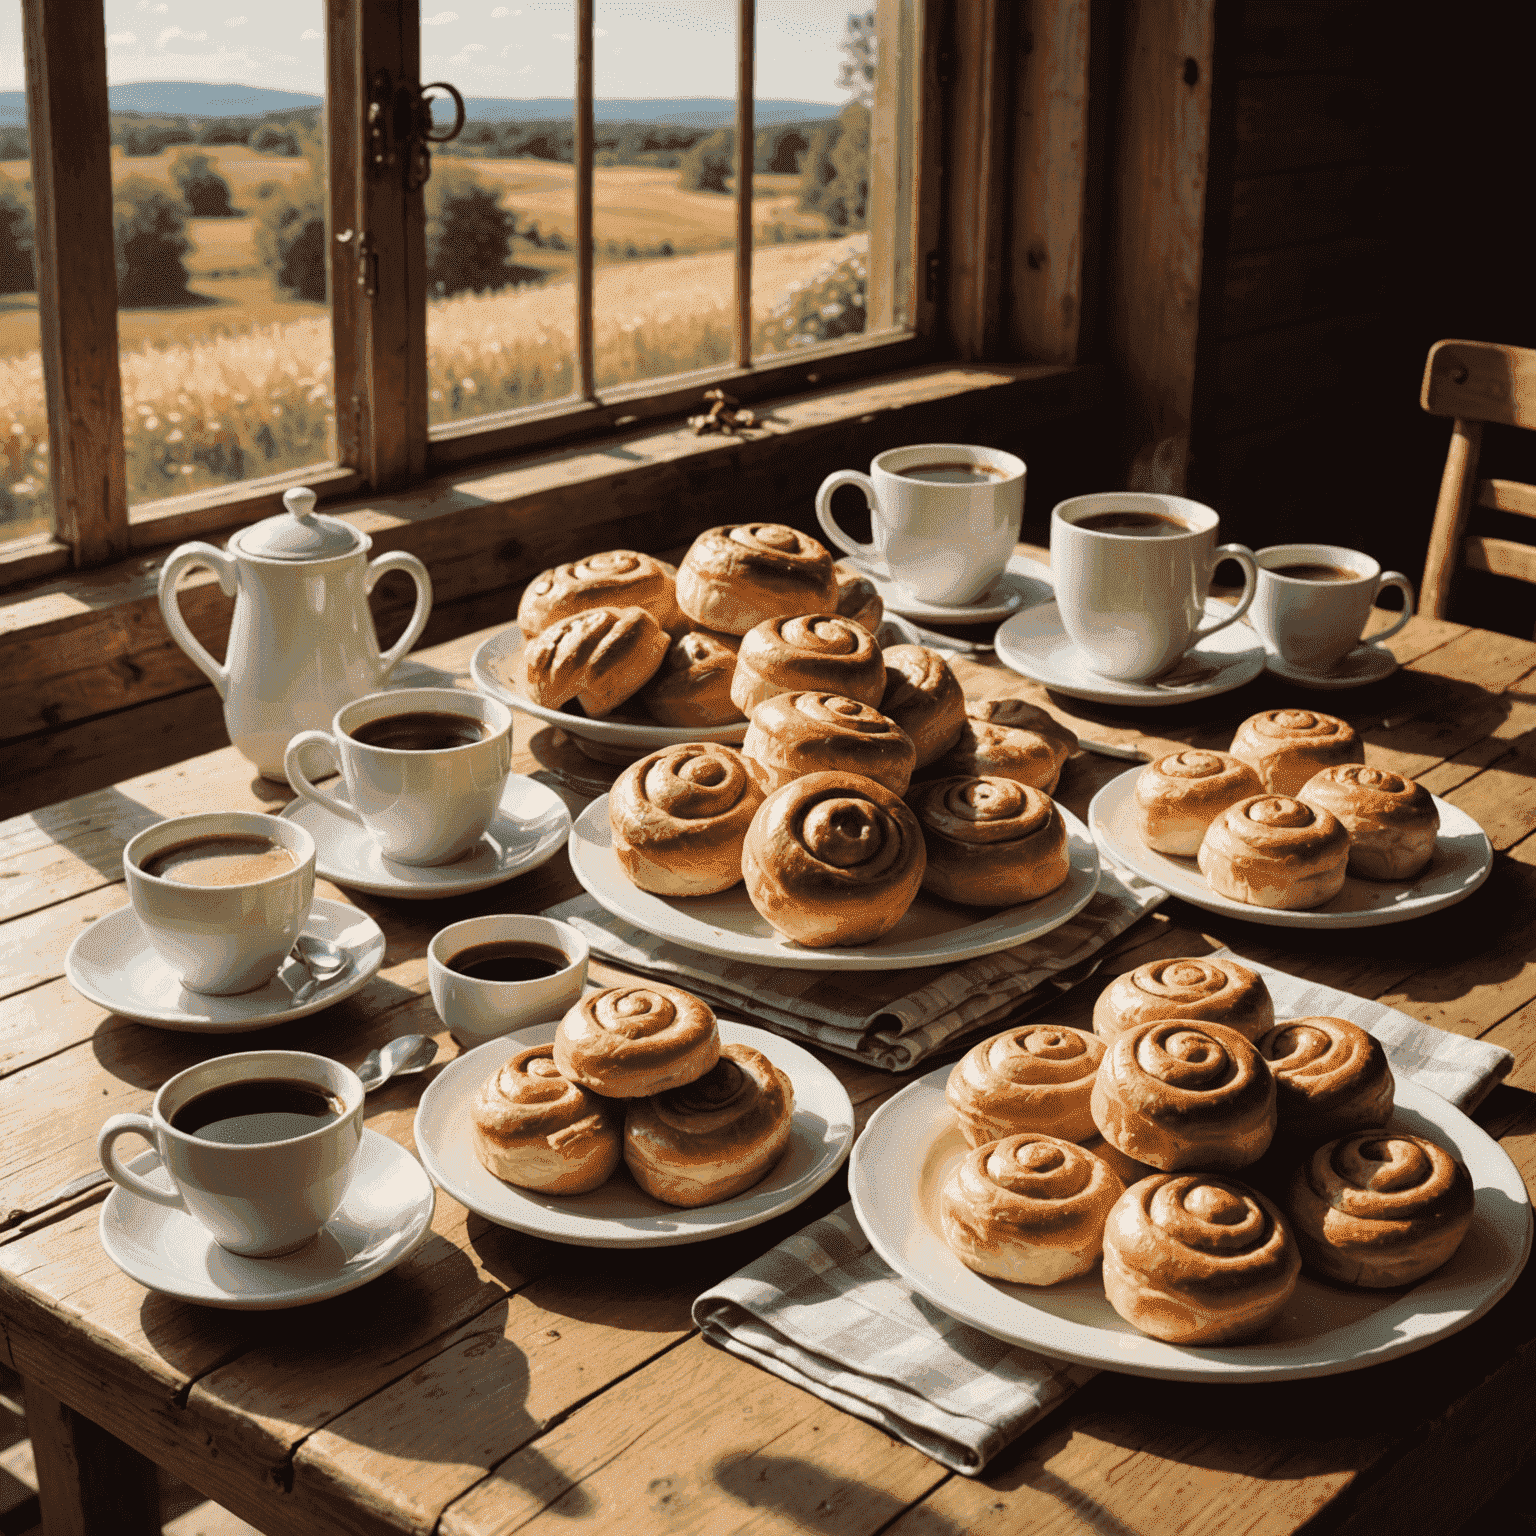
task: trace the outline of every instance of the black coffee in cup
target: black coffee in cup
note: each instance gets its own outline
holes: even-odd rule
[[[447,968],[459,974],[473,979],[496,982],[520,982],[545,978],[567,969],[572,961],[563,951],[553,946],[527,941],[506,940],[485,942],[465,948],[446,961]]]
[[[1267,567],[1274,574],[1298,580],[1322,582],[1351,581],[1361,579],[1359,572],[1333,564],[1301,562]]]
[[[342,1100],[328,1089],[310,1081],[273,1078],[244,1080],[215,1087],[193,1097],[169,1118],[174,1129],[199,1138],[224,1144],[248,1145],[287,1140],[310,1133],[338,1120],[346,1110]]]
[[[470,745],[486,739],[491,733],[481,720],[473,716],[441,711],[411,711],[372,719],[351,729],[349,733],[353,739],[363,744],[391,750],[427,752],[450,749]]]
[[[138,865],[146,874],[178,883],[204,887],[245,885],[294,870],[298,861],[288,848],[264,836],[220,833],[193,838],[158,851],[140,860]]]
[[[1190,525],[1174,517],[1158,512],[1126,509],[1098,512],[1075,520],[1076,527],[1092,531],[1112,533],[1136,537],[1163,537],[1185,535],[1192,531]]]
[[[892,472],[904,478],[930,483],[966,486],[977,486],[994,484],[1008,477],[1008,471],[986,463],[963,462],[939,462],[910,466]]]

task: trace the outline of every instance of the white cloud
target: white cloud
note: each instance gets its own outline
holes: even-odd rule
[[[437,26],[447,24],[458,20],[458,13],[451,11],[443,11],[432,17],[422,17],[421,24],[425,26]]]
[[[596,37],[604,37],[608,35],[607,30],[599,27],[595,27],[594,32]]]
[[[138,9],[143,12],[162,15],[167,13],[168,5],[164,3],[153,4],[151,0],[139,0]]]
[[[167,42],[177,38],[190,42],[207,42],[207,31],[194,33],[188,32],[174,25],[162,31],[157,39],[157,47],[164,48]]]
[[[230,28],[234,28],[246,25],[249,20],[245,15],[227,18],[225,22],[226,27]]]
[[[520,76],[531,74],[533,66],[528,65],[517,71],[518,76]]]
[[[554,40],[558,40],[567,42],[572,41],[572,34],[568,33],[555,33],[550,35]]]
[[[315,29],[311,28],[305,30],[301,35],[301,40],[318,40],[322,38],[323,34]]]
[[[109,35],[107,40],[109,45],[124,46],[134,46],[137,41],[135,34],[128,32],[120,32]]]
[[[504,6],[497,6],[490,12],[492,19],[499,19],[507,17],[511,14],[508,7]]]

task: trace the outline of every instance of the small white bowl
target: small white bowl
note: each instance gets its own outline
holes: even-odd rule
[[[457,1042],[467,1050],[526,1025],[558,1018],[582,996],[589,958],[589,944],[583,935],[570,925],[545,917],[517,914],[493,914],[460,921],[439,931],[428,946],[429,984],[436,1011]],[[559,950],[568,958],[567,967],[549,976],[525,981],[493,981],[468,977],[450,969],[447,962],[468,948],[496,942],[535,943]]]

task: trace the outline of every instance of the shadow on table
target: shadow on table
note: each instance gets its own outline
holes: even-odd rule
[[[775,1511],[789,1518],[796,1528],[815,1528],[822,1525],[881,1531],[913,1502],[865,1483],[843,1471],[791,1456],[751,1453],[721,1458],[710,1471],[717,1485],[748,1509]],[[919,1528],[924,1536],[963,1536],[965,1528],[920,1505]],[[1121,1536],[1122,1527],[1093,1525],[1094,1530],[1110,1536]]]

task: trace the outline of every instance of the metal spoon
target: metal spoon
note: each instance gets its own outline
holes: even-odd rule
[[[301,934],[294,944],[291,954],[309,972],[308,979],[293,992],[291,1005],[303,1004],[323,984],[345,973],[353,963],[349,953],[333,941],[313,935]]]

